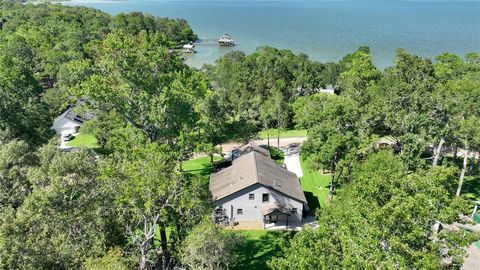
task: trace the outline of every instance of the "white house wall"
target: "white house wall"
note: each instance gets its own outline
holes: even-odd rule
[[[52,129],[54,129],[57,135],[61,135],[63,132],[67,132],[72,134],[76,133],[76,128],[81,126],[81,124],[77,122],[70,120],[66,118],[63,118],[56,122],[52,127]]]
[[[214,207],[222,206],[226,211],[226,215],[231,219],[231,206],[233,206],[233,218],[237,221],[263,221],[262,207],[275,202],[284,205],[290,209],[295,208],[297,209],[296,214],[292,214],[288,219],[292,221],[301,221],[302,217],[303,203],[289,197],[272,189],[267,188],[262,185],[257,183],[247,188],[214,202]],[[266,193],[270,194],[269,198],[269,202],[262,203],[262,193]],[[249,200],[249,194],[254,193],[254,200]],[[237,213],[237,209],[243,209],[243,214],[239,215]]]

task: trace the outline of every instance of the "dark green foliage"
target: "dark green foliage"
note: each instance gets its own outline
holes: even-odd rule
[[[8,140],[19,138],[35,145],[46,142],[49,138],[51,134],[49,129],[53,118],[48,109],[47,105],[40,100],[41,88],[35,79],[29,66],[25,62],[18,58],[2,51],[0,55],[0,138]]]
[[[110,24],[110,28],[113,30],[124,30],[130,34],[137,34],[143,30],[146,30],[151,33],[159,32],[165,34],[172,40],[179,44],[182,43],[194,42],[197,38],[185,19],[173,19],[156,17],[138,12],[133,12],[128,14],[122,13],[113,18]]]
[[[51,146],[47,146],[38,152],[39,164],[29,169],[28,178],[31,187],[31,192],[20,207],[14,212],[13,208],[2,208],[0,227],[0,268],[7,269],[66,269],[79,268],[87,257],[103,254],[105,246],[117,244],[116,240],[120,238],[117,231],[109,229],[112,224],[110,220],[112,202],[98,178],[97,166],[91,153],[84,151],[73,153],[63,153]],[[108,232],[115,232],[111,236]]]
[[[27,178],[28,168],[36,163],[36,158],[32,153],[28,144],[22,141],[9,141],[9,142],[0,140],[0,210],[10,207],[16,209],[22,205],[25,198],[27,197],[31,190],[31,186]]]
[[[1,2],[0,17],[3,22],[0,40],[4,39],[9,40],[8,45],[13,48],[24,57],[33,60],[31,63],[35,72],[40,77],[43,88],[51,88],[55,86],[58,74],[63,65],[73,61],[77,61],[92,57],[96,46],[109,32],[122,30],[131,34],[137,34],[141,31],[158,32],[164,34],[172,41],[176,43],[194,41],[196,37],[187,22],[182,19],[171,19],[154,17],[150,15],[144,15],[140,13],[122,14],[113,17],[103,12],[91,8],[79,7],[69,7],[58,4],[29,4],[25,5]]]
[[[309,60],[305,54],[294,55],[290,50],[280,50],[265,46],[258,49],[252,54],[247,56],[242,52],[235,51],[229,53],[217,60],[215,67],[207,67],[207,73],[214,82],[216,87],[211,99],[207,99],[207,106],[212,108],[221,107],[220,113],[217,118],[227,124],[227,129],[220,134],[235,134],[244,141],[248,141],[258,129],[279,128],[287,128],[292,126],[292,111],[289,105],[299,96],[313,94],[320,88],[330,82],[330,77],[334,76],[331,70],[326,70],[323,64]]]
[[[281,149],[274,147],[269,147],[268,149],[270,153],[271,158],[275,160],[283,159],[284,157],[284,153]]]
[[[54,5],[50,4],[28,5],[7,4],[3,3],[0,17],[5,18],[2,34],[7,35],[16,35],[24,38],[26,43],[33,49],[35,71],[41,75],[43,85],[48,88],[52,87],[60,66],[70,61],[83,59],[87,54],[85,47],[88,42],[101,39],[108,31],[108,24],[110,20],[110,16],[102,12],[92,9],[81,7],[65,7],[58,4]]]
[[[273,269],[442,269],[459,267],[465,246],[478,236],[461,231],[434,233],[430,227],[437,221],[451,223],[470,210],[464,198],[473,199],[478,195],[478,160],[471,158],[442,160],[442,146],[458,146],[460,152],[474,153],[480,149],[480,54],[472,53],[463,58],[445,52],[434,61],[399,50],[393,66],[382,72],[373,65],[369,47],[361,47],[337,63],[324,64],[308,60],[308,56],[263,46],[251,55],[233,51],[204,69],[205,73],[189,68],[171,48],[197,38],[185,20],[158,18],[140,13],[121,14],[114,17],[94,9],[47,4],[25,5],[1,2],[0,10],[0,269],[70,269],[127,268],[153,269],[199,265],[197,259],[208,259],[207,268],[232,265],[234,254],[240,256],[236,268],[264,268],[270,256],[279,256],[269,264]],[[290,129],[294,124],[309,131],[302,153],[315,170],[324,169],[331,172],[331,196],[339,183],[343,186],[338,198],[318,211],[319,229],[304,229],[291,240],[288,234],[273,232],[249,239],[236,249],[229,245],[236,237],[210,224],[196,227],[211,211],[207,176],[182,173],[181,163],[198,151],[207,154],[206,163],[218,150],[215,145],[232,140],[248,141],[261,129]],[[82,127],[82,133],[92,133],[99,141],[99,156],[88,150],[61,152],[51,145],[43,146],[53,135],[50,129],[53,118],[67,106],[78,102],[96,113],[96,118]],[[394,151],[378,151],[377,141],[391,137]],[[340,88],[339,96],[316,93],[328,83]],[[271,157],[281,161],[284,152],[270,147]],[[180,246],[190,246],[186,257],[178,253]],[[450,265],[442,264],[444,257],[452,260]],[[429,160],[432,145],[435,162]],[[223,258],[214,256],[224,251]]]
[[[363,162],[353,169],[353,182],[344,186],[342,194],[331,207],[323,208],[319,214],[319,228],[314,230],[306,229],[297,234],[289,247],[284,249],[285,257],[272,260],[271,266],[275,269],[367,269],[374,268],[391,269],[396,267],[411,269],[448,269],[458,267],[459,259],[465,254],[459,246],[467,244],[479,236],[461,231],[457,232],[442,232],[436,236],[432,228],[436,221],[452,222],[458,218],[458,214],[464,212],[465,201],[453,197],[456,182],[455,171],[449,168],[436,168],[429,171],[406,175],[401,160],[389,152],[380,152],[370,156]],[[440,250],[446,247],[450,248],[445,256],[454,259],[450,266],[443,265]]]

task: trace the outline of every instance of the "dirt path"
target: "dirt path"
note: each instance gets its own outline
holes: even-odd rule
[[[281,138],[279,142],[280,142],[279,147],[281,148],[285,148],[289,146],[287,145],[294,144],[300,144],[304,142],[307,138],[305,137],[300,137],[296,138]],[[229,152],[236,148],[240,148],[243,144],[241,143],[235,142],[232,142],[218,145],[222,147],[222,152]],[[258,140],[253,140],[252,142],[258,145],[267,145],[268,143],[267,139],[260,139]],[[270,139],[270,145],[276,147],[277,147],[277,140],[277,138]]]

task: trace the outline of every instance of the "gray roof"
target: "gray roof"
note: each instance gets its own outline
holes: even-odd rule
[[[249,153],[253,151],[255,151],[267,157],[270,157],[270,153],[269,150],[257,145],[253,143],[249,143],[245,145],[238,149],[240,155],[244,155]]]
[[[84,121],[81,117],[74,113],[72,107],[67,107],[69,108],[65,111],[59,116],[54,120],[54,124],[61,120],[61,119],[65,118],[83,125]]]
[[[70,110],[69,108],[65,116],[65,118],[66,118],[73,121],[83,124],[84,122],[84,120],[78,115],[73,112],[73,111],[71,107]]]
[[[233,165],[216,173],[213,173],[210,177],[210,183],[209,187],[215,201],[235,193],[257,183],[261,184],[302,202],[307,202],[299,181],[295,173],[290,172],[283,168],[278,166],[272,159],[256,151],[252,151],[247,154],[241,156],[233,161]]]

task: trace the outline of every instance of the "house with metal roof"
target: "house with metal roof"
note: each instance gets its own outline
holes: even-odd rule
[[[250,224],[249,228],[256,229],[267,228],[280,222],[287,227],[291,224],[301,224],[304,213],[307,207],[305,197],[298,178],[295,173],[290,172],[276,164],[267,153],[255,146],[249,146],[249,151],[234,160],[231,166],[211,175],[209,188],[213,197],[214,215],[216,222],[228,224]]]

